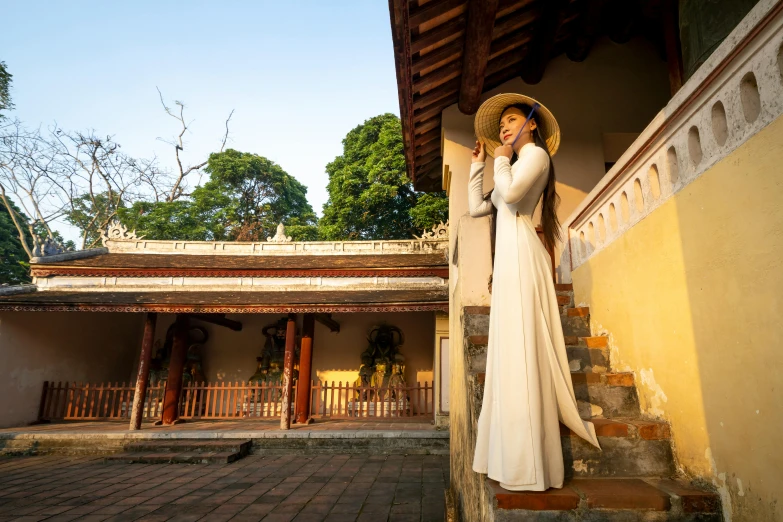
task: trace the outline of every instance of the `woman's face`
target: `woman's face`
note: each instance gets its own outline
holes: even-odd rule
[[[518,107],[508,107],[502,114],[500,122],[499,136],[501,144],[506,145],[511,145],[519,133],[526,119],[525,115]],[[525,127],[529,127],[523,131],[520,140],[524,142],[529,140],[525,140],[525,136],[530,134],[536,125],[534,119],[531,119]]]

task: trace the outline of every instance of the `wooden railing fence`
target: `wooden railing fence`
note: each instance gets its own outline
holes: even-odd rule
[[[353,383],[311,381],[310,411],[313,417],[348,419],[363,417],[394,418],[409,418],[433,415],[434,391],[429,382],[412,386],[384,388],[358,387]],[[179,407],[179,417],[183,419],[204,419],[279,418],[281,414],[283,386],[281,382],[267,383],[226,382],[198,383],[191,382],[183,386]],[[136,384],[118,384],[60,383],[45,382],[39,411],[39,420],[80,420],[129,419]],[[143,412],[144,419],[157,419],[161,415],[165,386],[165,382],[148,386]],[[296,402],[299,386],[295,383],[291,400],[292,412]]]
[[[70,382],[51,382],[45,381],[39,409],[39,420],[86,420],[129,419],[131,412],[135,389],[135,383],[103,383],[97,384]],[[165,382],[152,384],[148,387],[143,412],[144,419],[155,419],[160,417],[165,389]]]

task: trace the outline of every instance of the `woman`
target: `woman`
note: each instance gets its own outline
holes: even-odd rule
[[[532,216],[542,195],[542,227],[547,245],[553,245],[559,237],[559,225],[556,215],[555,175],[551,160],[559,145],[559,128],[551,112],[531,98],[516,94],[500,94],[489,99],[479,108],[475,120],[477,141],[469,181],[470,216],[477,217],[493,214],[494,255],[489,336],[484,394],[473,465],[474,471],[486,474],[508,490],[543,491],[550,487],[562,488],[564,477],[559,421],[600,449],[593,425],[580,419],[571,380],[548,253],[536,234]],[[494,190],[483,196],[483,174],[487,148],[494,154]]]

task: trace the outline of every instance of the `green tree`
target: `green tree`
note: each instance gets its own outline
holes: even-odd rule
[[[10,94],[10,85],[12,82],[12,75],[7,71],[7,67],[5,63],[0,61],[0,111],[13,109]],[[4,117],[0,114],[0,120]]]
[[[258,155],[229,149],[223,152],[211,154],[205,171],[211,175],[209,181],[194,190],[188,199],[155,203],[138,203],[127,209],[120,209],[119,214],[124,224],[151,239],[219,240],[262,241],[275,234],[278,223],[284,222],[287,234],[294,240],[311,240],[317,237],[317,219],[306,197],[307,189],[275,163]]]
[[[343,142],[343,154],[327,165],[329,201],[324,205],[323,216],[319,223],[319,235],[326,240],[407,239],[446,219],[448,204],[444,193],[420,194],[415,192],[406,172],[400,119],[392,114],[384,114],[369,119],[349,132]]]
[[[18,232],[10,217],[8,211],[3,204],[0,204],[0,284],[18,284],[30,282],[28,256],[23,247],[19,239]],[[27,220],[26,216],[9,200],[9,201],[18,217]]]

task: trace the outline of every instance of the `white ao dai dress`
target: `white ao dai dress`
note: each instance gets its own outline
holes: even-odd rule
[[[564,469],[559,422],[564,424],[578,435],[600,449],[593,424],[580,418],[572,384],[548,253],[536,234],[532,216],[547,183],[550,160],[545,150],[529,142],[523,146],[513,167],[506,157],[495,158],[494,187],[491,200],[483,200],[483,179],[484,163],[472,163],[469,184],[470,214],[475,217],[491,214],[493,204],[498,209],[485,386],[473,464],[473,470],[499,482],[504,489],[540,491],[563,487]]]

